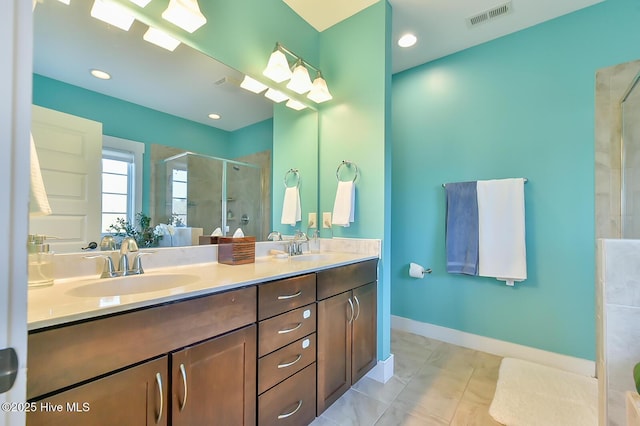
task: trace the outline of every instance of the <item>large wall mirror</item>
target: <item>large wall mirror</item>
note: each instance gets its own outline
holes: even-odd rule
[[[273,102],[239,87],[243,74],[183,44],[171,52],[143,40],[148,25],[136,20],[127,32],[91,17],[92,1],[73,1],[68,6],[56,0],[41,0],[34,11],[34,121],[44,110],[46,117],[31,127],[54,216],[31,217],[29,232],[52,235],[60,239],[50,241],[57,252],[77,252],[91,241],[99,241],[101,234],[95,231],[97,223],[104,232],[105,221],[102,209],[103,147],[109,147],[116,157],[129,146],[142,157],[142,167],[138,166],[138,202],[129,201],[132,210],[150,215],[152,225],[170,222],[172,214],[186,220],[188,226],[202,227],[205,235],[220,227],[232,234],[237,226],[263,241],[270,230],[279,228],[284,176],[290,168],[298,167],[297,157],[302,151],[306,164],[314,164],[316,176],[306,176],[301,194],[304,215],[317,207],[317,113],[313,111],[284,111],[274,117]],[[80,131],[68,130],[68,122],[77,118],[88,120],[87,132],[99,132],[99,149],[90,149],[84,145],[90,138]],[[167,192],[170,187],[179,188],[187,167],[192,167],[192,180],[183,194]],[[112,76],[107,81],[91,76],[91,69],[104,70]],[[67,206],[83,204],[86,213],[67,213]],[[306,216],[296,227],[306,230]],[[99,179],[88,176],[100,167]],[[46,137],[41,136],[44,127],[49,132]],[[291,140],[299,145],[290,150]],[[208,114],[216,114],[220,118],[213,120]],[[53,175],[56,184],[48,184]]]

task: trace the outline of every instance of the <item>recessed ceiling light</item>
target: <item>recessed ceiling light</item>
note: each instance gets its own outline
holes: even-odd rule
[[[215,120],[217,120],[221,118],[220,114],[212,113],[208,115],[209,118]]]
[[[417,40],[416,36],[414,34],[408,33],[402,36],[398,41],[398,45],[403,48],[410,47],[416,44]]]
[[[93,76],[99,79],[106,80],[107,80],[111,79],[111,75],[108,73],[104,71],[96,69],[91,69],[90,72]]]

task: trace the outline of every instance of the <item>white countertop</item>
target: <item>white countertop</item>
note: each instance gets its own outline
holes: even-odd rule
[[[273,256],[257,257],[255,263],[240,265],[229,265],[213,262],[171,267],[149,269],[142,275],[133,278],[143,277],[145,283],[152,283],[151,277],[155,277],[157,282],[167,282],[174,278],[184,278],[189,284],[176,287],[168,285],[163,289],[127,294],[126,286],[119,285],[120,278],[98,278],[64,279],[56,280],[53,286],[38,288],[30,288],[28,292],[28,329],[33,330],[143,307],[147,307],[191,297],[200,296],[259,283],[317,271],[329,268],[377,258],[375,255],[350,253],[331,252],[314,259],[306,260],[277,259]],[[178,277],[166,277],[171,274]]]

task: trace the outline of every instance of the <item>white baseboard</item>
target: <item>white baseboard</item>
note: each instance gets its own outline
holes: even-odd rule
[[[594,361],[578,358],[504,341],[477,335],[449,328],[421,322],[407,318],[391,315],[391,328],[409,332],[464,347],[489,353],[504,357],[516,358],[530,361],[590,377],[596,377],[596,366]]]
[[[379,361],[365,376],[384,384],[394,375],[394,355],[390,353],[390,356],[385,360]]]

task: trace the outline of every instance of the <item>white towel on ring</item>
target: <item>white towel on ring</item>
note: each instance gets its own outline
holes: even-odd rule
[[[513,285],[514,281],[521,281],[527,279],[526,262],[524,187],[524,178],[508,179],[477,181],[478,214],[479,230],[479,257],[478,274],[482,276],[495,277],[500,280],[504,280],[509,285]]]
[[[287,224],[295,227],[297,221],[301,221],[301,208],[299,190],[297,186],[292,187],[287,187],[285,191],[282,213],[281,218],[281,224]]]
[[[352,181],[339,181],[338,184],[332,217],[332,224],[334,225],[346,227],[350,226],[350,223],[354,222],[355,200],[355,183]]]

